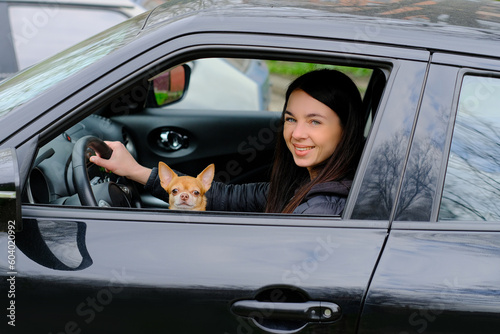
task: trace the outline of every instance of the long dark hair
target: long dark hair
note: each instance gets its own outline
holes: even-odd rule
[[[350,78],[337,70],[321,69],[304,74],[291,83],[286,92],[286,99],[281,118],[281,126],[278,135],[267,203],[266,212],[275,212],[292,213],[302,201],[314,185],[326,182],[349,178],[353,178],[363,147],[363,140],[364,118],[361,108],[361,99],[360,94],[356,86]],[[283,126],[288,100],[294,90],[301,90],[330,108],[339,116],[343,130],[342,136],[340,141],[331,157],[319,165],[314,167],[317,175],[312,181],[307,169],[296,165],[283,137]]]

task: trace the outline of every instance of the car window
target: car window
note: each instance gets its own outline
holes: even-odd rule
[[[372,70],[364,68],[338,66],[321,64],[250,59],[230,58],[202,58],[187,63],[191,69],[191,76],[188,90],[182,100],[165,108],[185,109],[243,111],[282,111],[286,89],[293,79],[302,74],[317,68],[334,68],[345,72],[355,81],[362,95],[364,95]]]
[[[277,133],[281,123],[281,115],[288,86],[295,78],[312,70],[322,68],[335,69],[351,78],[364,100],[361,109],[369,131],[382,90],[368,89],[373,77],[374,69],[259,59],[205,58],[188,61],[179,66],[171,66],[148,72],[147,76],[125,86],[120,94],[111,98],[108,103],[80,122],[62,130],[62,135],[58,135],[41,147],[29,179],[25,201],[34,204],[80,205],[81,190],[74,180],[82,176],[71,165],[85,165],[79,160],[75,162],[72,152],[82,137],[92,136],[109,141],[121,141],[136,160],[142,165],[151,169],[158,168],[160,162],[164,162],[176,172],[193,176],[198,175],[211,164],[215,165],[214,179],[222,189],[223,185],[236,186],[269,182],[275,153]],[[133,183],[91,163],[86,172],[92,188],[105,188],[105,197],[96,200],[99,206],[128,206],[144,208],[169,208],[169,203],[156,190]],[[245,202],[243,206],[217,207],[210,211],[263,212],[260,201],[254,208]],[[119,190],[111,184],[124,185],[126,198],[121,194],[115,198],[108,196],[108,189]],[[350,188],[350,180],[343,190],[338,190],[344,200]]]
[[[124,14],[116,11],[100,9],[70,8],[64,8],[58,5],[41,6],[9,6],[9,13],[13,40],[19,69],[23,69],[59,52],[87,38],[121,22],[127,18]]]
[[[269,71],[266,62],[259,60],[224,58],[206,58],[192,61],[188,64],[192,68],[189,88],[184,97],[180,102],[175,104],[175,109],[235,110],[250,111],[269,110],[270,105],[270,84]]]
[[[439,216],[440,220],[500,221],[500,115],[499,111],[500,101],[500,78],[495,78],[469,75],[464,77],[460,95],[457,115],[455,123],[444,188]]]

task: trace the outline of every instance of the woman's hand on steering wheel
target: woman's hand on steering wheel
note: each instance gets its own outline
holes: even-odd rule
[[[139,164],[121,142],[115,142],[105,141],[105,143],[114,151],[109,159],[102,158],[98,152],[97,155],[90,158],[91,162],[99,166],[103,167],[107,170],[117,175],[126,177],[132,180],[144,185],[147,181],[151,173],[151,169],[145,167]]]

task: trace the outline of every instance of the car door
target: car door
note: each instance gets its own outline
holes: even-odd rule
[[[500,307],[498,292],[500,288],[498,263],[500,251],[499,232],[499,195],[498,191],[499,169],[498,135],[500,127],[498,115],[498,98],[500,90],[500,65],[498,61],[436,53],[433,58],[411,149],[410,157],[389,238],[369,289],[360,327],[360,333],[494,333],[498,332]]]
[[[385,147],[388,140],[394,140],[392,153],[383,156],[390,163],[390,177],[400,180],[409,139],[407,128],[412,126],[427,68],[427,52],[413,51],[407,58],[415,57],[419,60],[401,60],[402,51],[389,48],[382,50],[379,45],[376,50],[380,54],[398,54],[399,58],[357,58],[353,61],[383,64],[398,70],[388,71],[388,80],[343,217],[221,212],[183,212],[160,210],[110,209],[28,204],[23,206],[23,230],[16,233],[15,266],[8,271],[7,258],[0,258],[2,278],[1,291],[8,291],[13,280],[16,293],[5,302],[14,304],[13,325],[3,322],[2,332],[27,332],[68,333],[94,332],[133,333],[169,332],[192,333],[322,333],[355,333],[368,285],[386,239],[389,217],[395,202],[396,182],[384,189],[383,206],[372,185],[385,175],[379,151]],[[75,118],[82,110],[77,103],[82,90],[29,125],[48,123],[58,125]],[[280,53],[288,59],[304,59],[304,55],[294,50],[296,45],[307,46],[318,41],[280,36]],[[332,60],[350,57],[335,43],[328,43],[332,49],[310,55],[310,59]],[[18,148],[21,161],[28,161],[38,145],[36,136],[25,140]],[[242,36],[221,34],[212,38],[212,45],[237,43]],[[8,240],[5,234],[0,234],[0,247],[5,248]],[[189,53],[189,45],[183,45],[181,38],[175,45]],[[277,56],[277,40],[271,40],[273,57]],[[100,80],[110,85],[112,74],[106,74]],[[272,49],[260,46],[259,56]],[[214,50],[208,38],[204,38],[208,50]],[[134,71],[143,65],[135,58]],[[371,49],[366,45],[362,52],[370,55]],[[236,47],[240,53],[248,50],[240,45]],[[11,140],[19,140],[24,130]],[[222,47],[220,53],[232,54]],[[91,91],[98,88],[90,86],[84,89]],[[204,50],[198,46],[197,51],[200,55]],[[259,44],[266,40],[259,35]],[[57,132],[49,129],[44,134]]]

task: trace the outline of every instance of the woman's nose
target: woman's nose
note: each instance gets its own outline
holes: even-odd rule
[[[305,126],[306,125],[300,122],[297,122],[292,132],[292,137],[295,139],[302,139],[306,137],[307,137],[307,131]]]

